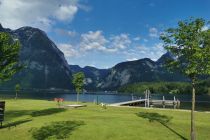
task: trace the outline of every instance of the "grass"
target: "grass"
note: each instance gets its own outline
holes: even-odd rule
[[[171,110],[146,109],[142,108],[130,108],[108,107],[104,109],[99,106],[90,103],[86,103],[87,107],[74,109],[70,108],[66,109],[57,108],[55,101],[36,100],[22,99],[14,100],[10,99],[6,101],[6,112],[5,116],[4,127],[0,129],[0,140],[15,140],[19,139],[23,140],[38,139],[36,140],[53,139],[87,140],[126,140],[130,139],[147,140],[183,140],[190,139],[190,112]],[[210,139],[210,132],[209,134],[210,126],[210,113],[196,112],[196,122],[197,140],[206,140]],[[65,104],[72,104],[69,102],[65,102]]]

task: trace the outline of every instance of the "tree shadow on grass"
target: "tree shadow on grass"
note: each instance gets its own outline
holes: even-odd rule
[[[10,129],[11,127],[15,127],[22,124],[32,121],[32,119],[23,119],[25,120],[20,120],[12,122],[6,124],[1,127],[0,128],[1,129],[6,128]]]
[[[158,122],[168,129],[172,132],[178,136],[182,139],[185,140],[187,140],[187,138],[186,138],[173,129],[167,125],[171,120],[173,117],[165,116],[167,115],[162,115],[158,113],[141,112],[140,112],[136,114],[138,116],[142,118],[148,119],[150,123],[151,122],[155,121]]]
[[[50,109],[46,109],[38,111],[33,111],[30,115],[33,117],[43,116],[50,115],[63,112],[67,110],[68,109],[60,108],[48,108]]]
[[[48,125],[46,125],[38,129],[36,128],[31,129],[30,132],[32,132],[32,134],[33,138],[37,140],[54,139],[64,139],[68,138],[72,131],[73,131],[79,127],[79,126],[84,125],[84,122],[82,121],[59,121],[57,122],[53,122]]]
[[[48,108],[50,109],[38,110],[40,111],[30,110],[6,110],[5,113],[5,119],[6,121],[10,121],[11,119],[24,116],[29,115],[31,115],[33,117],[43,116],[50,115],[57,113],[63,112],[67,110],[68,109],[60,108]]]
[[[26,115],[30,115],[33,111],[34,110],[9,110],[7,111],[6,109],[5,114],[5,120],[8,121],[9,121],[14,118],[21,117]]]

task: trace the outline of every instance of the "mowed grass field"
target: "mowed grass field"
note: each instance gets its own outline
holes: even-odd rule
[[[6,107],[4,127],[0,129],[0,140],[28,140],[35,139],[39,140],[48,139],[59,139],[82,140],[173,140],[190,139],[190,112],[185,111],[173,110],[148,109],[142,108],[109,107],[104,110],[101,106],[88,103],[80,103],[83,104],[87,104],[87,107],[61,109],[57,105],[54,101],[38,100],[20,99],[16,100],[10,99],[6,101]],[[210,140],[210,113],[200,112],[196,112],[196,122],[197,140]],[[64,104],[76,104],[73,102],[64,102]]]

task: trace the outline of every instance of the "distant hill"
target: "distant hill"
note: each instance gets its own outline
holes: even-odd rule
[[[143,82],[149,82],[168,81],[172,81],[170,82],[179,81],[187,81],[187,79],[183,76],[177,73],[172,73],[168,72],[164,66],[165,61],[168,59],[173,59],[173,57],[168,53],[167,53],[163,55],[156,61],[152,61],[151,59],[147,58],[141,59],[134,61],[129,61],[120,63],[109,69],[99,69],[92,67],[88,66],[83,68],[77,65],[70,65],[71,72],[73,73],[80,72],[80,71],[84,73],[86,77],[86,88],[89,89],[94,89],[111,90],[115,90],[120,87],[129,84]]]
[[[36,28],[28,27],[23,27],[16,30],[4,29],[0,24],[0,32],[6,32],[10,34],[13,38],[19,40],[21,44],[20,60],[22,64],[24,64],[26,68],[20,72],[16,74],[11,80],[3,84],[1,84],[1,88],[14,88],[14,84],[20,83],[23,88],[29,89],[33,88],[40,89],[59,88],[66,89],[72,89],[71,81],[72,75],[66,60],[65,59],[63,54],[51,40],[47,37],[46,33]]]
[[[141,59],[134,61],[123,62],[116,65],[112,68],[111,68],[110,72],[102,82],[100,87],[104,89],[115,89],[121,86],[134,83],[143,82],[148,82],[167,81],[186,81],[187,79],[183,76],[177,73],[171,73],[167,71],[163,64],[164,64],[164,61],[167,57],[167,60],[169,56],[168,54],[164,54],[160,59],[156,61],[152,61],[151,59],[147,58]]]
[[[84,73],[86,78],[85,83],[85,89],[90,90],[95,90],[100,89],[99,84],[108,74],[111,71],[108,69],[99,69],[94,67],[88,66],[87,66],[83,68],[79,67],[81,66],[75,65],[69,65],[70,69],[72,74],[79,72],[83,72]]]

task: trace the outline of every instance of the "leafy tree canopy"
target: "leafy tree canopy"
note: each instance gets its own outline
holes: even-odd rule
[[[0,32],[0,82],[2,82],[8,80],[18,71],[23,67],[18,64],[19,57],[20,43],[18,41],[14,41],[10,36],[10,35],[6,33]]]
[[[21,88],[20,84],[16,84],[15,86],[15,90],[18,92],[19,92]]]
[[[160,38],[164,41],[164,46],[168,52],[169,51],[174,57],[175,58],[168,61],[167,66],[172,70],[178,70],[182,73],[189,77],[191,80],[195,80],[197,76],[202,75],[210,74],[210,30],[208,29],[204,29],[206,28],[208,23],[204,20],[200,18],[196,19],[192,18],[190,20],[180,21],[177,28],[170,28],[166,30],[166,32],[162,34]]]
[[[72,82],[75,87],[77,93],[81,93],[83,89],[84,85],[84,82],[85,76],[83,72],[79,72],[73,75],[73,82]]]

